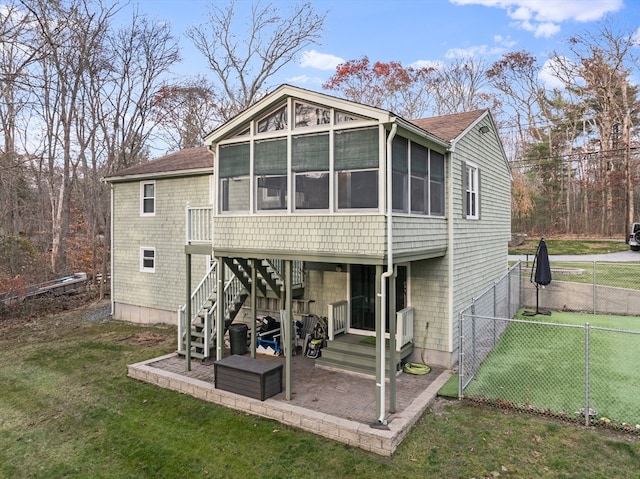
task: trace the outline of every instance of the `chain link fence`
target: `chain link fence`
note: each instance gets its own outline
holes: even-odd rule
[[[513,319],[521,305],[519,299],[526,270],[518,263],[502,278],[476,298],[459,314],[459,396],[484,403],[556,416],[589,424],[598,423],[640,433],[640,396],[637,392],[640,376],[640,333],[635,317],[614,320],[594,317],[592,323],[568,324],[553,323],[553,316],[537,315],[531,320]],[[631,305],[632,299],[622,301],[616,297],[620,286],[604,286],[614,289],[613,294],[605,295],[599,283],[603,279],[609,282],[621,280],[630,265],[614,266],[600,271],[594,262],[589,278],[601,278],[584,284],[591,287],[593,304]],[[634,288],[621,288],[629,291],[628,296],[634,296]],[[541,302],[546,309],[555,309],[551,304]],[[604,327],[609,322],[613,325]]]
[[[571,262],[559,263],[555,262],[551,264],[552,278],[551,284],[544,287],[540,287],[538,292],[540,305],[543,309],[581,311],[595,314],[640,315],[640,282],[634,280],[640,276],[640,263],[595,262]],[[528,261],[522,264],[523,294],[523,305],[529,307],[535,306],[535,286],[531,281],[531,273],[532,261]]]

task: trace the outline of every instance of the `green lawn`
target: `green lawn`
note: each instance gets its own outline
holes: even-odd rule
[[[528,319],[534,323],[511,323],[502,336],[497,346],[483,362],[475,378],[466,390],[465,395],[507,402],[520,407],[531,407],[577,418],[575,412],[585,405],[586,384],[585,323],[590,323],[589,339],[589,375],[590,407],[598,410],[598,417],[605,417],[618,423],[640,424],[640,396],[638,392],[640,377],[640,319],[636,317],[626,317],[584,314],[568,312],[553,312],[551,316],[537,316]],[[564,324],[563,327],[548,323]]]
[[[175,329],[139,326],[113,321],[89,321],[83,311],[48,317],[33,316],[22,322],[0,321],[0,478],[92,478],[369,478],[374,477],[521,478],[525,477],[548,478],[567,477],[604,478],[637,476],[640,453],[639,438],[602,429],[582,428],[549,419],[439,399],[419,421],[392,458],[382,457],[269,421],[126,378],[127,364],[162,355],[175,349]]]

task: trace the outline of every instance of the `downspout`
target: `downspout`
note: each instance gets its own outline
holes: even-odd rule
[[[394,273],[393,254],[392,208],[392,143],[397,131],[397,125],[394,121],[389,135],[386,141],[386,208],[387,258],[387,269],[381,276],[381,315],[382,319],[387,313],[387,293],[386,282],[388,278],[392,277]],[[377,423],[386,424],[385,413],[386,408],[385,401],[386,357],[384,333],[383,331],[382,338],[378,345],[380,352],[381,377],[380,382],[377,386],[379,392],[380,414]],[[381,328],[387,323],[383,319]]]
[[[453,198],[453,172],[454,166],[453,159],[457,142],[457,138],[451,142],[449,150],[449,178],[448,201],[449,206],[448,223],[448,272],[449,285],[448,286],[448,305],[449,329],[448,350],[452,352],[453,348],[453,287],[454,261],[454,221]]]
[[[110,287],[110,292],[111,314],[112,318],[115,313],[115,297],[113,293],[114,291],[114,231],[114,206],[115,202],[114,197],[114,184],[110,182],[110,206],[111,210],[110,219]],[[101,278],[101,281],[104,282],[105,278]]]

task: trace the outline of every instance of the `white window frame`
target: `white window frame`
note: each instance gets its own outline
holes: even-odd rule
[[[479,169],[477,165],[467,162],[465,167],[466,183],[466,189],[465,193],[466,197],[466,219],[479,219],[479,182],[478,184],[479,176]]]
[[[140,249],[140,272],[147,273],[155,273],[156,262],[157,260],[155,247],[142,246]],[[153,265],[154,266],[150,267],[144,265],[145,259],[149,259],[149,257],[145,256],[145,252],[153,252]]]
[[[156,204],[157,190],[155,181],[141,181],[140,184],[140,216],[155,216],[156,208]],[[153,212],[145,212],[145,200],[149,199],[153,199]],[[145,197],[145,185],[153,185],[153,196]]]

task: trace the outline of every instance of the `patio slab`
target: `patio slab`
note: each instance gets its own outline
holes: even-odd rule
[[[291,400],[286,400],[285,391],[263,401],[214,388],[214,362],[191,360],[191,371],[187,371],[185,358],[174,353],[127,366],[129,377],[192,396],[227,407],[270,419],[381,455],[391,455],[435,397],[437,392],[451,376],[452,371],[434,367],[429,374],[420,376],[403,373],[396,377],[396,412],[389,412],[389,388],[387,379],[386,396],[386,428],[380,428],[376,416],[376,387],[374,378],[345,372],[315,367],[314,360],[301,355],[292,357]],[[284,364],[285,357],[257,355],[257,359]]]

